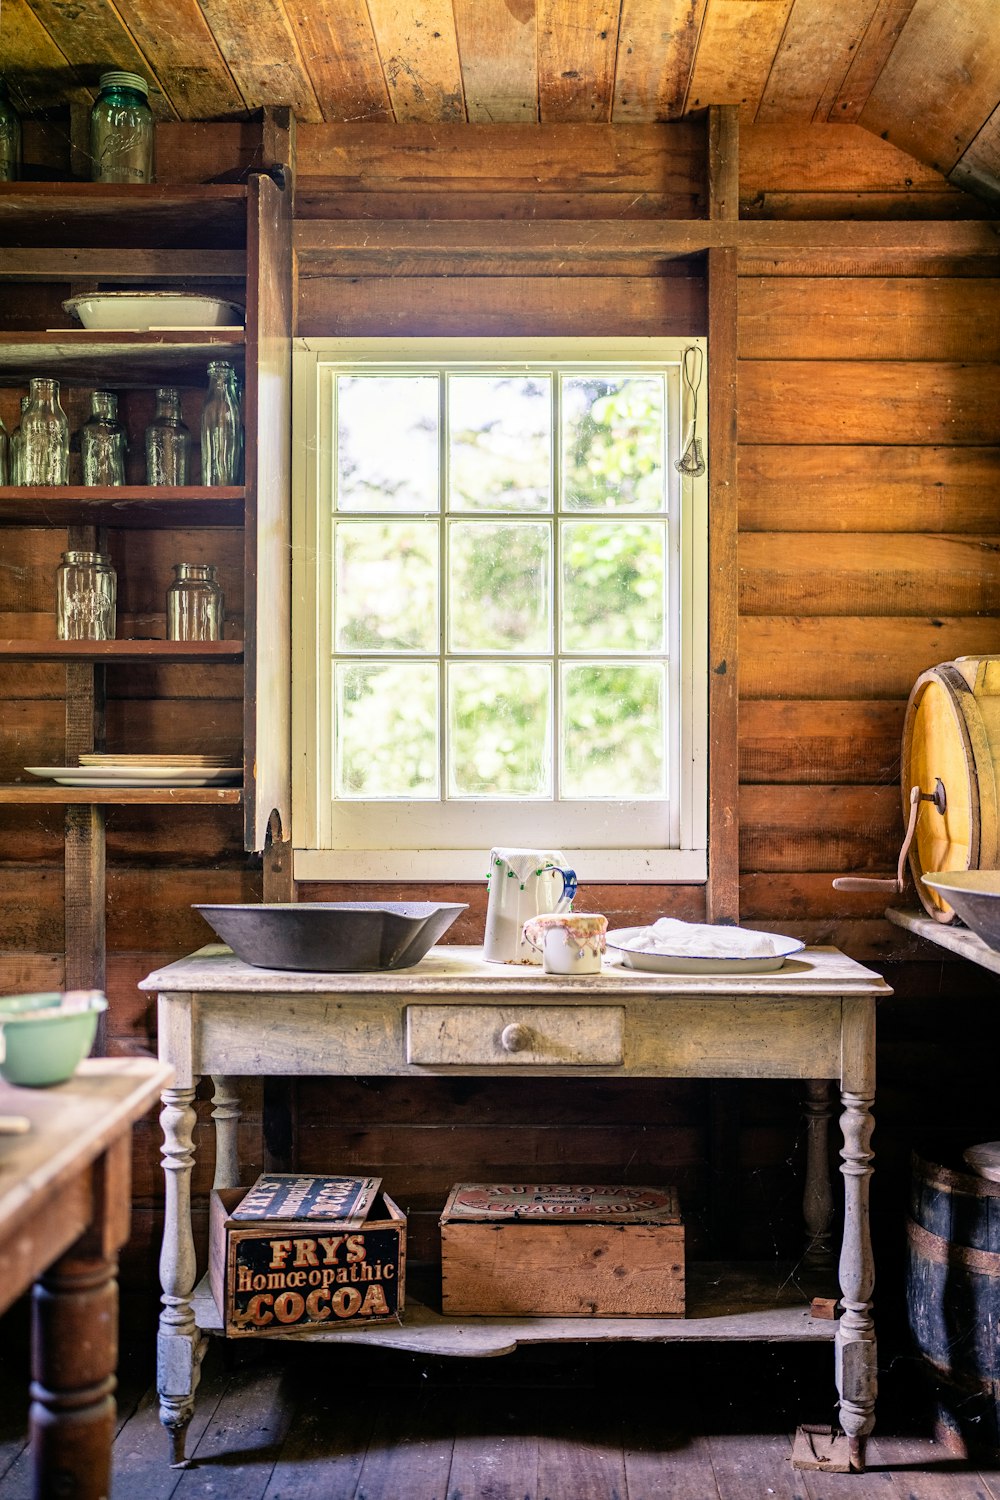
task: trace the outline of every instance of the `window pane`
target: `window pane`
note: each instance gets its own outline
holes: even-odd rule
[[[449,795],[453,797],[542,797],[551,795],[550,715],[551,707],[551,670],[547,664],[485,662],[452,664],[448,672],[448,695]]]
[[[438,447],[438,380],[434,375],[404,376],[338,376],[337,381],[337,508],[342,511],[436,511],[438,507],[439,472]]]
[[[435,798],[439,795],[438,712],[438,673],[435,663],[377,665],[373,664],[340,663],[335,667],[336,703],[334,758],[335,796],[347,798]]]
[[[449,526],[449,594],[448,609],[450,649],[458,651],[547,651],[550,647],[550,532],[547,523],[490,522],[456,522]]]
[[[574,798],[649,798],[665,796],[665,674],[663,666],[578,664],[562,669],[562,796]]]
[[[660,522],[580,522],[566,522],[561,529],[563,597],[562,610],[562,642],[564,651],[658,653],[665,650],[665,524]]]
[[[549,377],[453,376],[448,380],[449,432],[449,506],[455,510],[489,510],[506,509],[536,512],[551,509],[551,385]]]
[[[647,376],[601,377],[571,376],[562,381],[563,506],[568,510],[663,510],[665,501],[664,467],[665,387],[662,377]]]
[[[386,650],[432,652],[438,649],[438,556],[437,525],[432,522],[405,521],[401,522],[337,522],[335,529],[336,576],[334,598],[336,651]]]

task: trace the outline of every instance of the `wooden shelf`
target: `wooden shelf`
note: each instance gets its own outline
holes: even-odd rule
[[[0,526],[44,526],[97,525],[134,528],[181,528],[243,525],[245,514],[245,489],[241,487],[168,487],[124,486],[113,488],[66,486],[49,488],[0,486]]]
[[[555,1342],[706,1341],[831,1342],[838,1323],[811,1317],[809,1303],[814,1290],[805,1290],[789,1264],[772,1262],[762,1264],[692,1263],[687,1268],[689,1314],[683,1318],[447,1317],[439,1312],[426,1284],[413,1295],[412,1277],[408,1276],[405,1309],[401,1323],[369,1325],[345,1324],[322,1331],[265,1335],[307,1343],[319,1340],[367,1343],[426,1355],[495,1356],[513,1351],[519,1344]],[[204,1331],[222,1333],[222,1318],[205,1275],[193,1293],[196,1323]]]
[[[242,184],[202,184],[180,185],[152,184],[120,185],[79,182],[28,182],[0,183],[0,217],[5,244],[37,245],[40,234],[76,246],[104,237],[119,246],[147,242],[160,248],[245,244],[248,187]]]
[[[201,329],[134,331],[73,329],[5,333],[0,344],[0,382],[9,385],[26,385],[29,375],[40,373],[66,381],[107,384],[120,388],[154,386],[166,383],[205,384],[207,361],[224,356],[241,365],[244,359],[245,339],[243,329]]]
[[[0,659],[21,659],[70,662],[144,662],[159,663],[214,662],[237,663],[243,659],[244,644],[242,640],[226,641],[196,642],[165,640],[9,640],[0,640]]]
[[[992,949],[975,933],[962,925],[941,923],[921,912],[889,908],[885,914],[890,922],[922,937],[940,947],[996,973],[1000,974],[1000,952]]]
[[[118,806],[155,805],[240,805],[243,795],[241,787],[178,787],[174,788],[70,787],[44,783],[30,784],[0,784],[0,806],[39,805],[95,805]]]

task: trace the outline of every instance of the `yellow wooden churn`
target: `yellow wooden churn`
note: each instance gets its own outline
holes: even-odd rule
[[[958,920],[952,907],[936,892],[925,886],[921,878],[924,873],[1000,868],[998,812],[1000,796],[1000,656],[968,656],[934,666],[919,676],[910,694],[904,722],[901,761],[901,786],[907,830],[900,854],[896,882],[845,876],[833,882],[838,889],[885,889],[903,892],[907,858],[919,899],[932,917],[944,923]]]

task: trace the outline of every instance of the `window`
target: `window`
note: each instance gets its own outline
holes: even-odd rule
[[[486,851],[495,844],[560,848],[586,879],[702,880],[706,872],[706,479],[678,473],[675,464],[693,434],[681,361],[692,340],[344,340],[299,340],[295,355],[293,840],[297,878],[468,879],[484,876]]]

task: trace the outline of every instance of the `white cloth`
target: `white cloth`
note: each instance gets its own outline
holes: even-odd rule
[[[774,957],[776,949],[773,940],[769,935],[736,927],[686,922],[678,919],[660,918],[650,926],[637,931],[620,945],[626,949],[672,956],[745,958]]]

